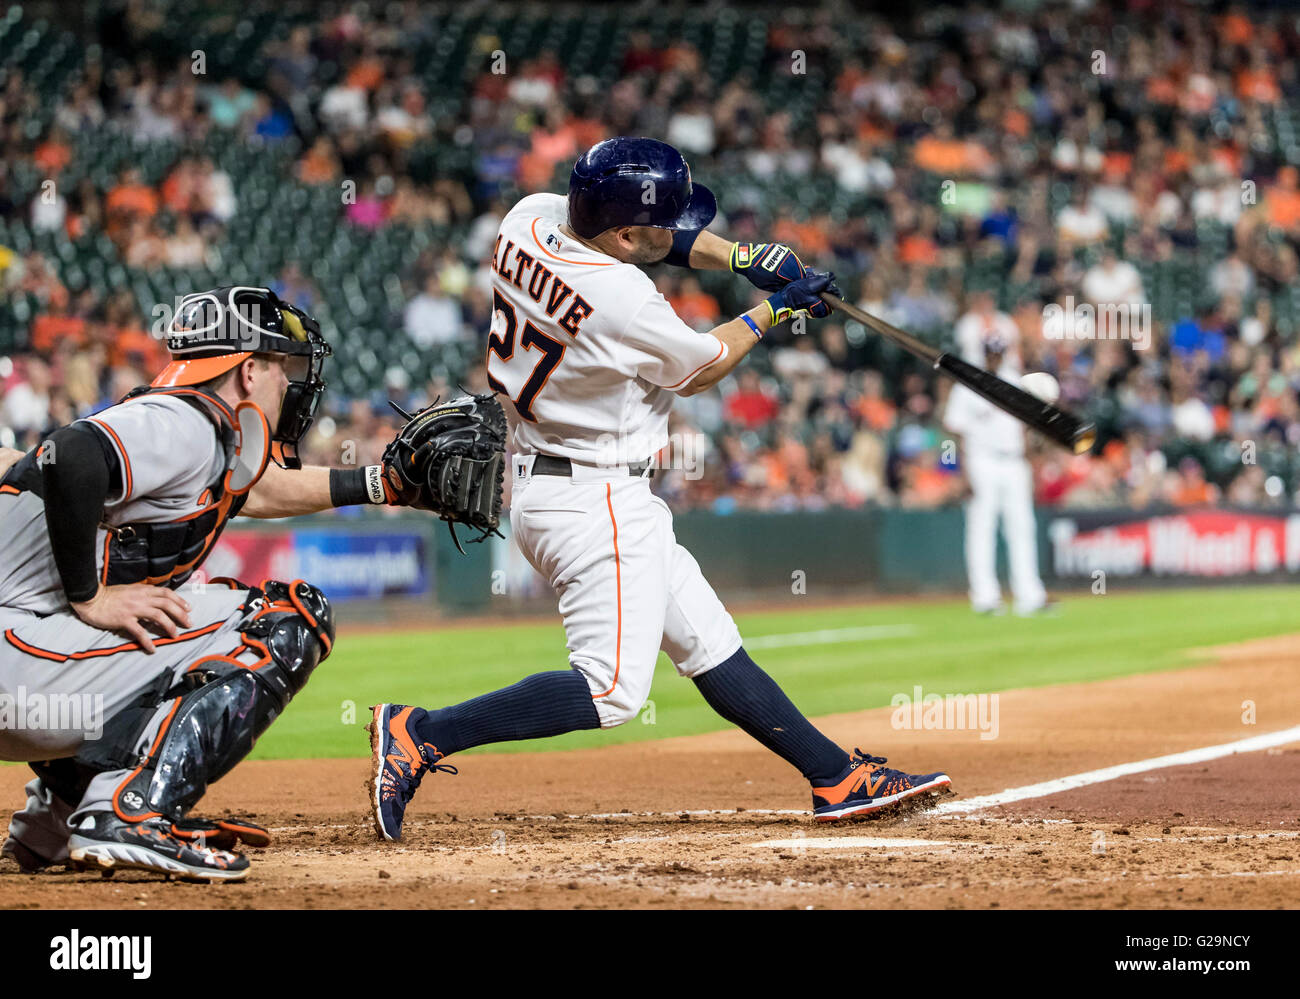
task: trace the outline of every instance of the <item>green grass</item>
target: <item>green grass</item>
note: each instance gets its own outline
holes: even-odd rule
[[[1300,630],[1296,609],[1300,586],[1237,587],[1075,597],[1063,601],[1059,617],[1035,619],[973,617],[964,602],[897,603],[738,616],[745,638],[878,625],[906,625],[915,630],[909,636],[767,649],[752,654],[810,716],[889,705],[892,696],[921,684],[927,693],[971,693],[1090,680],[1188,665],[1190,649]],[[565,667],[568,660],[559,619],[552,625],[489,624],[473,629],[341,634],[331,659],[318,668],[310,683],[257,745],[254,758],[347,757],[367,753],[367,706],[382,700],[440,707],[513,683],[532,672]],[[728,727],[705,704],[690,681],[680,678],[662,655],[653,684],[654,724],[646,714],[619,729],[576,733],[550,740],[488,748],[500,751],[577,748],[706,732]]]

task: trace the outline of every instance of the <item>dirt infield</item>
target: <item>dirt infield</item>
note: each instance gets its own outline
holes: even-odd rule
[[[61,871],[25,877],[6,859],[0,866],[0,906],[12,908],[539,907],[1300,907],[1300,744],[1143,773],[975,812],[822,827],[808,820],[806,786],[787,767],[735,730],[716,734],[573,752],[458,757],[461,774],[430,776],[408,815],[406,843],[376,843],[364,799],[366,760],[249,762],[211,791],[204,811],[252,813],[277,833],[273,846],[253,853],[254,875],[245,885],[194,886],[126,872],[110,879]],[[819,718],[829,735],[917,771],[947,769],[960,796],[969,797],[1285,729],[1300,722],[1300,638],[1288,636],[1208,651],[1203,667],[999,694],[997,738],[983,740],[976,730],[907,731],[893,728],[889,709]],[[0,786],[10,802],[20,802],[26,768],[3,767]]]

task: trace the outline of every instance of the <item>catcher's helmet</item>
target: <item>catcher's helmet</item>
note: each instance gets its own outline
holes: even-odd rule
[[[645,137],[615,137],[594,145],[575,163],[570,179],[568,199],[569,225],[582,238],[591,238],[616,226],[643,226],[677,230],[697,230],[706,227],[716,214],[716,201],[711,191],[702,185],[692,183],[690,169],[679,151],[667,143]]]
[[[290,468],[300,467],[296,446],[310,427],[325,384],[321,376],[325,358],[333,352],[315,319],[263,287],[226,286],[184,296],[165,332],[172,360],[153,381],[153,387],[199,385],[222,375],[256,354],[280,354],[289,356],[286,372],[289,381],[272,439],[282,444],[283,463]]]

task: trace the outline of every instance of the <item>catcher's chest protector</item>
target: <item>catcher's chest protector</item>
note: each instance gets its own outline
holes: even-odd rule
[[[130,396],[158,393],[178,395],[211,420],[227,458],[226,469],[207,487],[212,499],[199,515],[166,523],[145,523],[122,525],[109,530],[105,555],[104,582],[109,585],[143,582],[176,588],[185,582],[211,551],[230,518],[238,514],[246,499],[247,492],[260,476],[260,470],[247,484],[233,483],[231,472],[240,443],[230,409],[222,401],[192,389],[150,388]],[[269,436],[262,448],[269,447]],[[266,468],[262,459],[258,469]]]
[[[219,399],[192,388],[141,388],[127,395],[127,400],[150,394],[165,394],[179,397],[203,414],[211,423],[226,456],[226,467],[207,487],[210,499],[200,511],[169,522],[143,522],[107,527],[101,581],[106,585],[146,583],[176,588],[183,584],[211,551],[229,519],[239,513],[248,492],[265,467],[269,436],[260,408],[243,403],[236,413]],[[20,489],[42,495],[43,483],[35,451],[16,466],[6,481]],[[255,452],[250,459],[244,452]],[[259,418],[262,430],[255,425]]]

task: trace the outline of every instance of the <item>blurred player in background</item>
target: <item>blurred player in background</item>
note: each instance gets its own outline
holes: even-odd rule
[[[963,466],[972,492],[965,508],[965,555],[972,608],[979,614],[1001,614],[1005,610],[996,569],[996,534],[1000,520],[1008,551],[1014,611],[1023,616],[1039,613],[1049,607],[1046,592],[1039,574],[1031,466],[1025,456],[1024,425],[961,384],[955,384],[949,396],[944,416],[945,429],[961,437]],[[1017,382],[1021,369],[1004,331],[992,323],[982,335],[982,360],[986,368],[1007,381]],[[985,304],[986,312],[992,309],[991,297]]]

